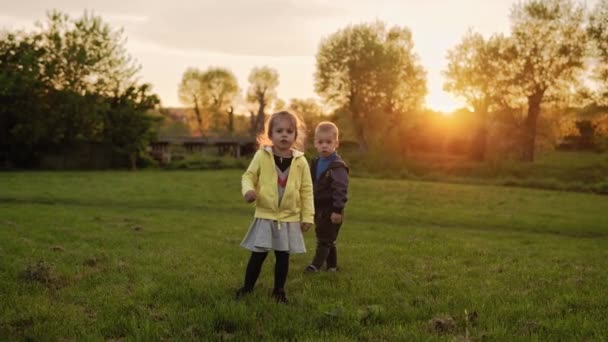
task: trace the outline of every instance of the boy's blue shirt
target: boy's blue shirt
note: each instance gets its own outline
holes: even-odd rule
[[[336,160],[337,154],[335,151],[332,154],[326,157],[319,156],[319,157],[316,169],[316,177],[314,178],[318,179],[327,169],[334,160]]]

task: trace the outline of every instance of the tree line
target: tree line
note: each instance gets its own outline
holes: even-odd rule
[[[470,29],[458,44],[447,51],[447,65],[443,72],[445,90],[464,100],[474,116],[468,131],[471,158],[481,161],[485,159],[489,139],[511,139],[508,149],[516,150],[520,159],[534,161],[539,125],[544,114],[559,122],[559,117],[575,114],[585,119],[571,124],[581,133],[597,130],[602,123],[605,128],[608,99],[608,0],[602,0],[589,12],[579,3],[568,0],[530,0],[516,3],[511,9],[511,34],[494,34],[488,38]],[[429,125],[428,109],[423,108],[426,94],[426,72],[413,50],[414,44],[411,31],[406,27],[387,27],[382,21],[348,26],[323,39],[316,54],[315,89],[323,101],[313,112],[316,117],[320,108],[330,107],[334,117],[348,122],[361,151],[379,147],[403,155],[421,128]],[[206,71],[190,69],[184,74],[180,88],[180,97],[184,104],[193,106],[199,118],[201,110],[212,113],[210,119],[216,129],[221,112],[234,109],[233,104],[238,97],[238,84],[228,69],[212,68]],[[250,107],[252,133],[259,132],[265,112],[277,97],[278,74],[269,67],[252,69],[246,100]],[[290,108],[280,100],[274,109]],[[315,101],[294,99],[290,102],[307,101],[311,107]],[[199,119],[201,133],[204,127]]]
[[[159,103],[158,97],[151,93],[151,86],[137,81],[139,67],[125,50],[123,32],[119,30],[114,30],[99,17],[85,13],[82,17],[74,19],[59,11],[51,11],[44,22],[38,22],[32,31],[3,32],[0,36],[0,133],[0,166],[11,167],[37,167],[44,156],[85,144],[96,144],[105,146],[113,153],[129,160],[132,167],[152,136],[155,118],[147,113]]]
[[[593,137],[607,126],[608,94],[608,0],[601,0],[590,11],[572,0],[527,0],[513,5],[511,13],[511,33],[486,36],[469,29],[460,42],[447,51],[447,64],[443,72],[446,90],[466,101],[467,107],[454,113],[468,125],[455,129],[460,136],[449,144],[453,150],[466,150],[474,160],[486,160],[487,152],[500,144],[501,152],[514,154],[526,161],[533,161],[538,137],[545,134],[547,120],[561,130],[580,133],[582,145],[593,145]],[[3,32],[0,36],[0,165],[37,166],[45,154],[83,144],[100,144],[130,159],[133,166],[150,139],[154,138],[160,116],[150,114],[159,104],[158,97],[151,92],[151,86],[138,80],[139,66],[125,50],[123,31],[111,29],[100,17],[87,14],[75,19],[54,10],[32,31]],[[192,109],[196,134],[235,134],[245,126],[248,134],[255,135],[262,131],[266,115],[271,111],[289,109],[299,113],[310,128],[328,115],[343,126],[347,136],[355,140],[362,152],[381,150],[393,156],[406,157],[411,150],[424,149],[442,138],[436,114],[423,106],[427,94],[426,71],[415,53],[412,33],[406,26],[393,26],[377,21],[346,26],[322,39],[315,57],[314,87],[321,100],[295,99],[285,102],[278,97],[279,73],[269,66],[256,67],[250,72],[247,90],[241,90],[233,73],[226,68],[214,67],[204,70],[189,68],[184,72],[178,91],[181,102]]]

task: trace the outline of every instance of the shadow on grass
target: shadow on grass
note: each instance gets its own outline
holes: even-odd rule
[[[191,203],[164,201],[130,201],[91,199],[83,200],[83,199],[36,197],[24,197],[20,198],[12,197],[0,197],[0,204],[31,205],[70,206],[93,207],[102,208],[141,209],[181,211],[207,211],[222,214],[239,215],[252,215],[252,209],[246,205],[232,205],[228,203],[224,205],[211,202],[208,205],[204,203]]]
[[[519,226],[503,224],[498,224],[488,221],[481,226],[476,222],[466,223],[468,222],[451,222],[447,221],[437,222],[437,220],[430,218],[414,218],[395,215],[391,216],[368,214],[364,217],[357,215],[353,215],[348,218],[358,223],[373,225],[404,226],[428,227],[435,229],[443,229],[447,230],[452,229],[491,232],[521,233],[524,234],[529,233],[534,234],[559,236],[571,238],[587,238],[591,239],[604,238],[608,238],[608,231],[588,230],[582,230],[583,228],[579,227],[580,230],[546,228],[542,226],[536,227],[528,225],[523,226]]]

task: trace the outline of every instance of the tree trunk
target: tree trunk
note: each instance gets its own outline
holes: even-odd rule
[[[195,97],[194,106],[195,114],[199,127],[199,132],[201,136],[204,136],[203,131],[203,126],[202,117],[198,106],[198,102]]]
[[[349,97],[349,103],[348,108],[351,114],[353,124],[357,141],[358,141],[360,153],[364,154],[368,152],[368,143],[365,136],[365,132],[363,119],[361,113],[361,107],[358,103],[358,92],[355,90],[351,90]]]
[[[131,169],[131,171],[136,171],[137,169],[137,163],[136,165],[137,157],[137,152],[131,152],[130,154],[129,152],[129,157]]]
[[[359,145],[359,149],[361,153],[365,154],[368,150],[368,143],[365,136],[365,131],[363,123],[358,120],[357,119],[355,114],[353,114],[353,121],[355,128],[356,137]]]
[[[528,114],[525,120],[524,126],[523,139],[522,141],[523,147],[522,161],[533,162],[535,154],[535,142],[538,118],[540,114],[540,107],[544,91],[538,90],[532,95],[528,97]]]
[[[256,122],[256,133],[259,134],[263,134],[264,130],[265,118],[265,114],[264,109],[265,111],[266,102],[264,96],[265,95],[262,95],[258,97],[258,99],[259,105]]]
[[[488,106],[483,104],[479,110],[479,123],[472,142],[471,149],[471,156],[472,160],[480,162],[485,160],[486,149],[487,143],[487,118]]]
[[[265,115],[264,111],[263,106],[260,106],[260,108],[258,111],[257,117],[256,120],[256,134],[262,134],[264,133]]]
[[[234,108],[231,106],[227,112],[228,112],[228,133],[232,135],[234,131]]]
[[[473,139],[471,149],[471,159],[474,161],[481,162],[485,160],[485,156],[487,141],[487,130],[484,124],[480,124],[480,126],[484,126],[478,128]]]
[[[255,113],[252,111],[250,111],[250,135],[253,137],[257,136],[256,135],[257,127],[257,123]]]

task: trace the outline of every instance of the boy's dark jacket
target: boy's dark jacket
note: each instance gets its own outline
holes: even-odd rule
[[[314,199],[315,207],[317,211],[325,211],[322,209],[330,209],[336,213],[342,213],[347,202],[348,178],[349,170],[342,158],[336,152],[336,158],[321,175],[317,180],[316,173],[317,167],[319,160],[318,156],[311,161],[311,174],[313,183]]]

